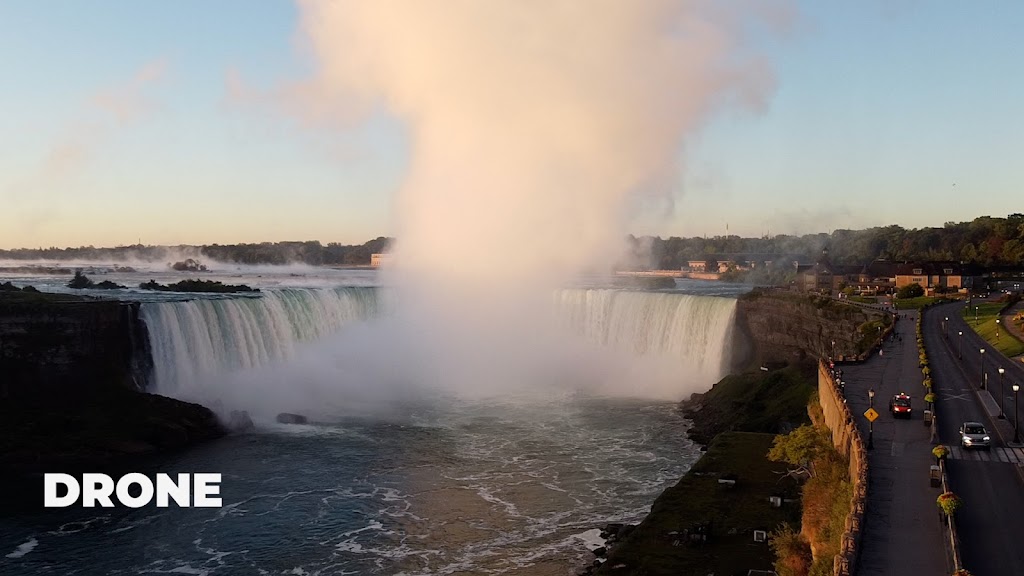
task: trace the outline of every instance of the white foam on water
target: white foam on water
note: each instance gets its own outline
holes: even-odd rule
[[[29,540],[21,544],[12,552],[6,555],[6,558],[15,559],[23,557],[32,551],[38,544],[38,540],[34,537]]]

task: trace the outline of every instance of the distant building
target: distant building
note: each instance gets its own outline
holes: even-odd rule
[[[378,268],[392,261],[392,253],[375,253],[371,255],[371,267]]]

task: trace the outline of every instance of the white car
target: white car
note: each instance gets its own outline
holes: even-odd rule
[[[959,430],[961,441],[961,445],[965,448],[980,448],[989,449],[991,439],[986,429],[981,423],[975,422],[964,422]]]

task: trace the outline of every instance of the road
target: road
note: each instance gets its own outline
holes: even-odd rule
[[[929,486],[929,470],[934,461],[929,427],[923,425],[923,396],[914,331],[915,313],[910,311],[907,319],[898,320],[896,331],[903,339],[884,343],[881,355],[876,354],[862,364],[842,365],[847,402],[866,439],[871,428],[872,448],[869,453],[869,487],[862,545],[856,573],[861,576],[910,575],[918,576],[949,575],[953,570],[947,560],[943,528],[939,521],[935,500],[940,490]],[[895,420],[887,410],[888,400],[901,390],[912,396],[913,417],[909,420]],[[880,415],[871,427],[862,415],[869,407],[868,389],[875,390],[874,407]]]
[[[939,438],[945,444],[955,448],[948,463],[950,488],[963,498],[964,506],[957,514],[957,527],[960,538],[963,565],[976,576],[992,576],[1024,573],[1024,548],[1021,544],[1024,533],[1024,489],[1019,462],[1024,462],[1024,450],[1007,446],[1013,440],[1014,405],[1011,383],[1024,384],[1024,367],[998,354],[969,328],[961,315],[963,302],[929,308],[924,315],[923,332],[938,398],[936,407]],[[980,421],[992,432],[993,448],[987,453],[959,449],[959,427],[962,421]],[[1000,365],[1005,370],[1001,387],[997,370]],[[1001,398],[1006,418],[999,420]],[[987,389],[982,389],[983,378],[987,378]],[[983,360],[980,348],[987,348]],[[1024,412],[1018,415],[1024,426]]]

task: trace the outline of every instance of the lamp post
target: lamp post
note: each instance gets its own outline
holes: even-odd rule
[[[996,325],[995,338],[996,336],[997,343],[999,339],[999,331],[1000,319],[996,319],[995,321]]]
[[[867,449],[873,449],[873,421],[869,421],[869,434],[868,438]],[[874,388],[869,388],[868,394],[869,398],[869,407],[873,409],[873,401],[875,394]]]
[[[1005,419],[1004,408],[1003,410],[1004,396],[1003,379],[1003,375],[1005,371],[1003,367],[999,367],[998,370],[999,375],[1000,395],[1000,412],[998,418],[1001,419]]]
[[[943,328],[943,332],[944,336],[948,339],[948,317],[944,317]]]
[[[980,351],[981,367],[981,389],[983,390],[987,389],[986,387],[986,383],[984,369],[984,357],[985,349],[981,347]]]
[[[1015,410],[1014,427],[1014,444],[1019,443],[1018,424],[1018,393],[1020,386],[1017,384],[1013,384],[1012,387],[1014,394],[1014,406]]]
[[[962,340],[963,332],[961,331],[958,332],[959,335],[959,339],[958,356],[959,359],[962,359],[962,354],[963,338]]]
[[[979,307],[977,306],[975,306],[975,326],[977,326],[978,322],[978,317]]]

